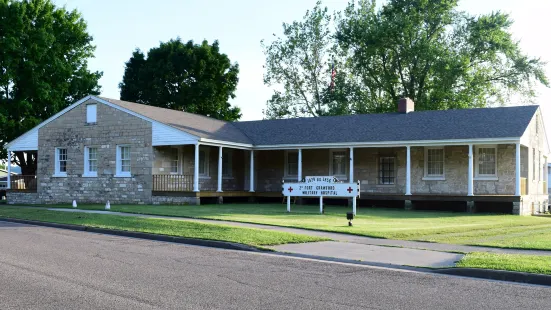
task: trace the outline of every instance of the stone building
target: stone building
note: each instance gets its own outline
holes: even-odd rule
[[[69,203],[73,200],[92,203],[161,204],[199,204],[202,198],[243,197],[281,197],[281,180],[302,180],[304,176],[330,175],[344,181],[358,181],[361,185],[359,205],[369,205],[373,201],[399,201],[409,208],[427,201],[463,203],[471,212],[477,204],[496,203],[508,206],[513,214],[530,214],[543,211],[548,205],[547,184],[548,145],[539,106],[529,106],[437,111],[414,111],[414,103],[406,98],[399,101],[399,112],[393,113],[238,122],[226,122],[194,114],[88,95],[5,146],[10,155],[14,151],[37,152],[38,164],[36,176],[14,176],[7,184],[24,184],[7,190],[8,203]]]

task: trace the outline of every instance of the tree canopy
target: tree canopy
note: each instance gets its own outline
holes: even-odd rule
[[[229,99],[235,97],[235,90],[238,82],[239,64],[232,64],[228,56],[220,52],[219,44],[216,40],[211,46],[205,40],[199,45],[190,40],[184,44],[179,38],[165,43],[161,43],[159,47],[155,47],[149,50],[146,57],[140,50],[136,50],[127,63],[122,82],[119,84],[121,100],[131,101],[166,108],[200,114],[219,119],[231,121],[237,120],[241,117],[240,108],[230,106]]]
[[[87,24],[76,10],[68,11],[64,8],[58,8],[49,0],[26,0],[22,1],[0,0],[0,147],[16,138],[77,100],[89,94],[99,94],[98,81],[103,73],[89,71],[86,61],[93,56],[95,48],[92,44],[92,38],[87,32]],[[22,167],[22,174],[34,174],[36,170],[36,154],[25,154],[22,152],[15,152],[14,163]],[[6,151],[0,148],[0,158],[7,158]]]
[[[375,0],[350,1],[345,10],[330,16],[320,2],[304,16],[303,21],[283,25],[283,37],[275,40],[265,48],[266,58],[265,84],[280,86],[268,102],[265,114],[267,118],[330,115],[395,111],[397,99],[407,96],[415,101],[417,110],[439,110],[443,109],[481,107],[508,104],[513,98],[531,102],[535,97],[534,87],[539,84],[550,86],[543,68],[545,64],[538,58],[531,57],[523,53],[518,42],[513,39],[510,29],[513,22],[507,14],[496,12],[478,16],[472,16],[457,9],[458,0],[390,0],[379,6]],[[328,90],[326,86],[331,76],[330,62],[336,64],[337,75],[334,87]],[[312,87],[320,80],[326,82],[320,87]],[[312,101],[317,109],[311,109]]]

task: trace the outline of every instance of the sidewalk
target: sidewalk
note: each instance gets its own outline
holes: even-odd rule
[[[301,255],[359,261],[368,263],[437,268],[454,266],[457,261],[461,259],[464,255],[450,252],[482,252],[551,255],[551,251],[516,250],[512,249],[500,249],[494,248],[432,243],[372,238],[368,237],[293,228],[256,224],[243,223],[228,221],[149,215],[107,211],[72,209],[50,208],[47,210],[63,212],[74,212],[115,215],[144,218],[163,219],[218,224],[271,230],[324,237],[332,239],[332,241],[296,244],[288,244],[270,247],[276,251]]]

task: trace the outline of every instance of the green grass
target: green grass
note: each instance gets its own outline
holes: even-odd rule
[[[465,256],[457,263],[456,267],[477,268],[513,271],[551,275],[551,256],[522,255],[514,254],[500,254],[475,252],[474,253],[470,253]]]
[[[357,217],[353,221],[354,226],[348,227],[345,214],[350,208],[331,206],[326,206],[324,215],[320,215],[318,206],[293,206],[290,214],[286,213],[286,206],[282,204],[225,204],[223,205],[178,206],[113,205],[110,210],[115,211],[145,214],[201,218],[264,224],[337,232],[382,238],[423,241],[456,244],[476,245],[507,248],[534,249],[551,250],[551,218],[523,216],[421,211],[407,211],[400,209],[385,209],[359,208]],[[103,209],[103,205],[78,205],[84,209]]]
[[[111,229],[159,234],[182,237],[234,242],[257,247],[268,246],[290,243],[298,243],[328,240],[329,239],[303,235],[258,229],[236,227],[225,225],[219,225],[161,219],[150,219],[109,215],[77,213],[60,212],[37,209],[10,207],[0,207],[0,217],[41,221]]]

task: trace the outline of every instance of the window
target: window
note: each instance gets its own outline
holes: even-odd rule
[[[425,177],[430,178],[444,178],[444,148],[425,148]]]
[[[395,157],[380,157],[379,162],[379,184],[390,185],[396,184],[395,183]]]
[[[534,147],[533,152],[533,180],[536,180],[536,151]]]
[[[294,177],[298,176],[298,151],[286,151],[285,164],[285,176],[290,177]]]
[[[349,160],[350,160],[347,156],[347,152],[343,150],[339,150],[337,151],[331,151],[330,176],[335,176],[339,178],[346,178],[347,166],[349,164]]]
[[[232,177],[232,152],[229,150],[223,150],[222,165],[222,176],[225,177]]]
[[[177,148],[171,148],[170,151],[170,173],[173,174],[178,174],[179,170],[179,149]]]
[[[97,164],[97,148],[93,147],[86,147],[85,150],[84,171],[84,176],[95,177],[97,176],[98,165]]]
[[[88,104],[86,107],[86,122],[89,123],[96,123],[97,121],[97,105],[95,104]]]
[[[55,151],[55,159],[56,157],[55,164],[55,175],[58,176],[66,176],[67,174],[67,160],[68,158],[67,153],[67,149],[65,148],[56,148]]]
[[[208,149],[204,149],[199,151],[199,176],[203,177],[207,177],[210,175],[209,172],[209,153]]]
[[[117,146],[117,171],[116,176],[121,177],[130,177],[131,175],[131,158],[130,147],[128,146]]]
[[[485,177],[497,177],[497,148],[494,146],[478,146],[476,149],[476,176],[484,178]]]

